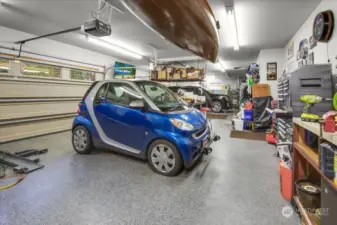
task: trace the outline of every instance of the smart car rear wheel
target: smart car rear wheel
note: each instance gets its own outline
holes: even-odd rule
[[[91,137],[87,129],[83,126],[78,126],[73,130],[72,137],[72,141],[73,147],[76,152],[80,154],[87,154],[91,152],[93,148],[92,143]]]
[[[182,171],[183,167],[183,161],[180,153],[174,145],[169,142],[165,140],[158,140],[151,144],[149,148],[148,155],[148,160],[150,165],[154,171],[160,174],[167,176],[174,176],[178,174]]]

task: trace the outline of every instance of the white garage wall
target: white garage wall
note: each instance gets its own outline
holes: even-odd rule
[[[275,81],[268,81],[267,78],[267,63],[272,62],[276,62],[277,64],[277,75],[278,77],[282,75],[283,74],[284,66],[284,49],[265,49],[260,51],[259,55],[256,61],[260,68],[260,84],[265,83],[270,85],[271,90],[271,94],[275,100],[276,98],[277,100],[277,80]]]
[[[305,38],[310,38],[312,35],[313,23],[315,18],[318,13],[327,10],[332,10],[334,14],[335,22],[335,28],[334,33],[330,40],[327,44],[325,43],[317,43],[317,46],[309,51],[314,53],[314,64],[324,64],[328,63],[328,53],[331,62],[333,66],[333,73],[336,74],[337,70],[336,65],[337,67],[337,26],[336,28],[337,22],[337,0],[323,0],[313,12],[306,21],[303,25],[298,31],[292,38],[287,45],[284,50],[284,56],[286,64],[284,68],[287,68],[287,72],[292,72],[298,68],[298,62],[296,59],[296,53],[299,48],[299,43]],[[288,47],[293,39],[294,45],[295,50],[294,57],[288,59],[287,53]]]

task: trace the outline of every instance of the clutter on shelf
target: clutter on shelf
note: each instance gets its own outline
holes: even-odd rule
[[[188,81],[195,80],[202,81],[204,78],[205,73],[205,69],[204,68],[200,68],[188,67],[180,65],[157,65],[151,72],[151,79],[157,81]]]

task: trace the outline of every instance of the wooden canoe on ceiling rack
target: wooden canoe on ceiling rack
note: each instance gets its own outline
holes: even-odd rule
[[[219,41],[218,32],[216,24],[216,20],[207,0],[120,0],[124,6],[144,24],[149,28],[157,33],[165,39],[172,42],[181,48],[189,51],[205,59],[215,62],[218,54],[219,46]]]

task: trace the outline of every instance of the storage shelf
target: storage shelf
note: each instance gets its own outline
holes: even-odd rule
[[[294,148],[305,158],[320,175],[337,191],[337,185],[330,179],[320,170],[319,163],[319,158],[318,154],[313,151],[310,147],[304,144],[302,144],[298,142],[294,142]]]
[[[295,118],[294,116],[293,120],[293,124],[294,123],[315,134],[319,136],[321,135],[320,132],[320,125],[319,123],[309,122],[302,121],[301,118]]]
[[[162,79],[151,79],[152,81],[163,82],[194,82],[198,81],[201,82],[204,80],[202,79],[176,79],[178,80],[170,79],[164,79],[166,80]]]
[[[313,151],[310,147],[304,144],[302,144],[298,142],[294,142],[294,146],[301,154],[313,167],[315,167],[316,170],[319,170],[319,158],[318,154]]]
[[[309,212],[305,209],[300,201],[299,197],[295,195],[294,200],[298,208],[300,215],[301,213],[302,218],[306,225],[317,225],[316,215],[315,217],[314,213]]]
[[[319,123],[309,122],[302,121],[300,118],[293,118],[293,122],[298,125],[311,132],[315,134],[321,138],[337,146],[337,132],[333,133],[324,132],[323,130],[321,133],[321,128]]]

